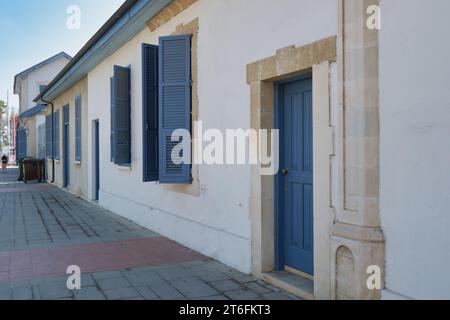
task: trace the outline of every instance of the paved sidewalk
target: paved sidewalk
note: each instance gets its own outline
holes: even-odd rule
[[[0,185],[2,185],[11,183],[15,183],[19,182],[17,180],[19,175],[18,168],[16,167],[8,167],[7,171],[4,173],[0,168]]]
[[[64,191],[45,184],[18,184],[11,180],[11,184],[0,184],[0,300],[79,299],[83,300],[126,299],[138,300],[143,299],[204,299],[208,300],[227,299],[241,300],[262,299],[296,299],[294,297],[250,276],[241,273],[178,244],[94,205],[77,198]],[[82,270],[81,290],[70,291],[66,285],[67,277],[66,270],[69,265],[78,265]]]

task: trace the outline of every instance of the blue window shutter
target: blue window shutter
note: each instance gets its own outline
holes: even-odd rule
[[[82,103],[81,96],[77,96],[75,99],[75,161],[76,161],[80,162],[82,158],[82,142],[81,138],[82,134]]]
[[[59,110],[54,113],[54,120],[55,140],[55,158],[56,160],[60,160],[60,112]]]
[[[159,123],[159,183],[188,184],[192,182],[190,164],[175,164],[172,160],[172,151],[180,142],[172,142],[171,137],[174,131],[178,129],[184,129],[191,132],[191,36],[188,35],[177,36],[161,37],[159,43]],[[182,153],[187,152],[191,153],[190,150],[183,150]]]
[[[63,107],[63,126],[67,124],[70,125],[70,109],[69,105],[67,105]]]
[[[22,158],[27,156],[27,136],[26,129],[21,128],[23,129],[18,129],[17,140],[17,150],[18,160],[20,160]]]
[[[20,136],[20,130],[18,127],[16,130],[16,155],[17,161],[20,160],[20,138],[19,140]]]
[[[47,159],[51,159],[53,155],[52,148],[52,115],[50,114],[46,116],[46,131],[45,129],[46,135],[46,155]]]
[[[23,129],[17,129],[17,140],[16,144],[17,160],[19,160],[21,159],[23,155],[22,156],[23,151],[21,150],[22,146],[22,134]]]
[[[115,136],[115,123],[114,119],[115,115],[114,100],[114,93],[113,95],[114,89],[114,79],[112,76],[110,79],[110,111],[111,125],[110,142],[111,162],[115,163],[115,140],[114,142]]]
[[[158,165],[159,156],[158,153],[158,70],[158,47],[153,45],[143,44],[142,47],[142,72],[143,78],[142,82],[143,94],[143,176],[143,182],[158,181],[159,176]]]
[[[118,66],[114,66],[114,84],[113,88],[115,116],[114,119],[115,127],[114,125],[115,135],[114,141],[115,147],[115,164],[120,165],[131,165],[131,114],[130,83],[130,68],[127,68]]]

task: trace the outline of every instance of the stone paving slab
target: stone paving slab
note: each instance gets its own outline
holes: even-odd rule
[[[19,250],[52,246],[71,245],[98,242],[108,242],[122,240],[157,237],[158,235],[104,209],[78,198],[67,192],[45,184],[21,184],[12,186],[0,186],[0,251]]]
[[[171,265],[124,269],[111,272],[83,273],[81,279],[82,290],[68,290],[66,285],[67,277],[42,278],[30,281],[22,281],[0,282],[0,300],[123,300],[129,299],[136,300],[297,300],[297,298],[273,287],[260,280],[253,282],[240,283],[230,278],[224,281],[232,282],[236,286],[225,286],[218,288],[217,283],[205,281],[208,272],[222,272],[220,264],[214,261],[198,261],[197,266],[193,268],[184,263]],[[173,270],[175,267],[181,271],[178,278],[165,278],[163,274],[167,270]],[[205,274],[202,278],[192,274]],[[139,282],[130,281],[131,278],[139,279]],[[258,290],[250,289],[257,284]]]
[[[97,206],[80,199],[67,192],[45,184],[16,184],[11,182],[0,184],[0,300],[157,300],[161,299],[202,300],[247,300],[252,299],[291,300],[296,298],[271,286],[264,282],[203,256]],[[66,283],[69,276],[65,274],[68,265],[77,265],[81,267],[81,290],[69,290]]]

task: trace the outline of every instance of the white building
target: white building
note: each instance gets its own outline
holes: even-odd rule
[[[252,273],[305,298],[330,299],[450,298],[450,278],[446,272],[450,258],[446,196],[450,191],[449,155],[450,95],[445,88],[450,79],[450,71],[444,62],[450,54],[450,46],[445,36],[450,24],[444,15],[450,10],[449,1],[388,0],[246,0],[128,0],[119,10],[47,87],[40,98],[53,104],[56,112],[47,116],[48,123],[56,123],[56,161],[47,153],[55,169],[50,181],[131,220],[246,273]],[[280,129],[280,171],[274,176],[262,176],[258,165],[214,165],[198,164],[178,166],[170,159],[172,145],[167,138],[174,129],[182,128],[190,130],[195,140],[199,138],[194,125],[198,119],[205,129]],[[369,271],[375,271],[374,286],[380,270],[381,290],[368,286]],[[381,30],[377,22],[377,9],[381,12]]]
[[[17,134],[17,149],[18,159],[25,156],[43,158],[45,153],[45,148],[43,150],[38,141],[43,139],[39,135],[39,128],[45,125],[45,114],[47,107],[43,104],[36,104],[33,100],[43,89],[67,64],[72,58],[63,51],[21,72],[14,77],[14,94],[19,95],[19,112],[20,122]]]

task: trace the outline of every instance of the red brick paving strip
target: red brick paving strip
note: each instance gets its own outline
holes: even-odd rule
[[[29,280],[36,278],[66,275],[68,265],[78,265],[83,273],[88,273],[110,271],[123,269],[179,263],[200,260],[209,260],[205,257],[163,237],[143,239],[81,245],[44,248],[20,251],[12,251],[0,252],[0,281]]]

